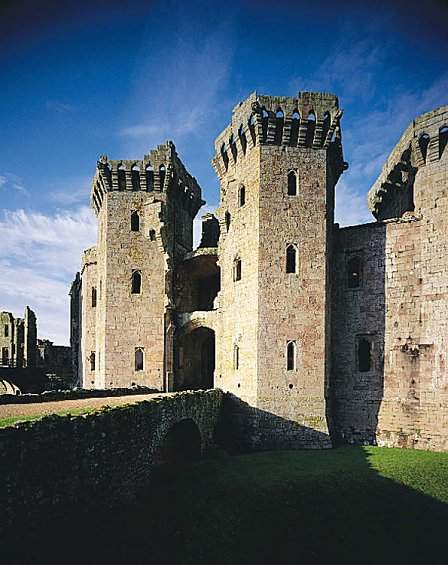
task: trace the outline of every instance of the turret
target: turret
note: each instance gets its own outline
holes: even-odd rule
[[[216,139],[213,164],[221,182],[221,200],[217,213],[220,224],[219,257],[221,280],[217,359],[214,384],[231,392],[258,409],[260,418],[254,435],[261,446],[267,446],[278,417],[293,425],[285,424],[285,442],[289,445],[330,445],[326,417],[326,396],[329,361],[329,321],[330,317],[329,268],[334,202],[334,186],[346,165],[343,160],[340,121],[342,115],[337,97],[331,94],[303,92],[295,98],[262,96],[255,93],[234,108],[231,123]]]

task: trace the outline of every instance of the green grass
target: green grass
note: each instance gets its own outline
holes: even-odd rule
[[[58,555],[56,539],[64,546],[66,532],[77,532],[68,556],[76,563],[139,563],[208,564],[328,564],[347,563],[366,564],[413,563],[448,564],[446,533],[448,522],[448,454],[368,447],[351,447],[320,451],[294,451],[270,452],[240,456],[225,456],[189,465],[163,469],[154,478],[151,488],[141,495],[136,505],[98,512],[71,511],[63,520],[45,521],[45,531],[52,531],[51,548]],[[38,550],[34,540],[34,557],[45,554],[47,564],[51,562],[50,555]]]
[[[96,407],[94,408],[85,407],[81,408],[77,408],[65,409],[54,412],[47,414],[21,415],[0,418],[0,429],[3,428],[10,427],[18,423],[25,422],[32,422],[40,420],[46,417],[59,416],[63,416],[72,415],[70,416],[84,415],[99,411],[105,407]]]

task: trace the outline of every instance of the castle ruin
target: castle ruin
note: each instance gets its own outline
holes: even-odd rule
[[[141,160],[111,161],[105,155],[99,159],[90,199],[98,219],[98,245],[83,252],[82,268],[71,287],[73,363],[81,385],[87,388],[145,386],[166,391],[217,387],[241,399],[241,409],[234,414],[240,423],[249,415],[253,443],[262,447],[276,442],[286,446],[327,447],[336,442],[364,442],[448,450],[448,237],[448,105],[419,117],[406,129],[369,194],[369,205],[376,222],[341,229],[334,221],[335,184],[347,166],[342,155],[341,112],[336,95],[302,92],[296,98],[252,95],[234,108],[230,125],[217,137],[213,164],[221,184],[220,203],[215,215],[204,215],[201,244],[193,250],[193,221],[203,203],[200,186],[181,163],[172,141],[157,147]]]

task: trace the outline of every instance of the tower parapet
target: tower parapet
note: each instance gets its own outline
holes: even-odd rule
[[[106,193],[114,191],[124,191],[134,192],[138,191],[151,192],[163,201],[165,195],[172,191],[176,190],[176,196],[182,200],[185,206],[194,217],[203,203],[201,196],[201,189],[195,178],[188,173],[178,156],[173,142],[169,141],[152,150],[140,160],[111,160],[104,154],[98,160],[96,173],[93,180],[91,194],[91,204],[98,215]]]
[[[215,141],[215,156],[212,163],[220,179],[225,175],[230,165],[234,165],[246,155],[247,151],[257,145],[271,145],[317,149],[332,149],[335,154],[335,162],[340,173],[348,166],[343,162],[340,121],[343,112],[339,107],[338,99],[334,94],[318,92],[299,92],[297,97],[263,96],[254,92],[244,102],[240,102],[233,110],[231,122]]]
[[[413,184],[416,173],[421,168],[447,157],[448,153],[446,147],[448,143],[448,104],[418,117],[408,126],[388,158],[378,178],[373,185],[368,194],[368,206],[374,216],[378,219],[384,219],[394,216],[400,216],[402,211],[414,211],[413,194]]]

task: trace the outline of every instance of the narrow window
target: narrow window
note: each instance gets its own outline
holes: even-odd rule
[[[148,163],[145,170],[146,174],[146,179],[147,191],[152,191],[154,187],[154,170],[150,163],[149,165]]]
[[[9,336],[9,327],[10,326],[6,325],[4,327],[4,336],[7,337]]]
[[[134,164],[132,167],[131,171],[131,175],[132,187],[134,191],[136,191],[140,190],[140,169],[138,165]]]
[[[428,147],[430,140],[430,138],[428,134],[424,133],[422,134],[421,134],[418,140],[418,144],[421,152],[422,157],[425,163],[426,163],[427,153]]]
[[[138,212],[137,211],[133,211],[131,214],[131,231],[136,232],[138,232],[140,229],[140,217]]]
[[[9,360],[9,351],[7,347],[3,347],[2,350],[2,365],[7,365]]]
[[[228,232],[230,227],[231,220],[231,216],[230,212],[226,211],[225,216],[226,231]]]
[[[90,369],[91,371],[95,371],[95,352],[92,351],[90,357]]]
[[[244,205],[246,201],[246,196],[245,187],[244,185],[240,185],[239,189],[238,198],[239,205],[240,207]]]
[[[296,370],[296,342],[294,341],[289,341],[287,344],[287,370]]]
[[[261,119],[262,125],[262,140],[265,142],[267,139],[268,123],[269,115],[266,109],[264,107],[262,110],[262,121]]]
[[[140,294],[141,292],[141,275],[140,271],[133,271],[132,276],[131,293],[134,294]]]
[[[305,141],[306,147],[310,147],[313,145],[314,137],[316,122],[316,117],[314,111],[312,111],[308,114],[307,123],[306,139]]]
[[[125,190],[126,188],[126,172],[125,168],[123,164],[121,164],[118,168],[117,173],[118,171],[118,180],[119,190]]]
[[[234,135],[232,134],[229,140],[229,145],[232,155],[233,159],[236,164],[237,161],[237,157],[238,157],[237,153],[237,149],[234,137]]]
[[[96,307],[97,303],[97,291],[96,287],[92,287],[91,292],[91,304],[92,308]]]
[[[274,143],[279,146],[282,142],[283,135],[284,121],[284,114],[281,108],[278,108],[277,112],[276,113],[276,123],[275,138]]]
[[[164,186],[166,173],[166,169],[164,165],[162,163],[159,168],[159,174],[160,186],[160,190],[162,191],[164,190]]]
[[[290,145],[294,147],[297,146],[300,121],[300,116],[299,111],[295,110],[292,115],[291,127],[290,140]]]
[[[363,338],[358,341],[358,370],[361,372],[367,372],[371,370],[371,344],[369,340]]]
[[[243,131],[243,125],[241,125],[238,131],[238,137],[239,137],[243,153],[244,154],[246,154],[247,146],[247,141],[245,133]]]
[[[233,368],[236,370],[240,369],[239,368],[239,347],[238,345],[234,345],[233,354]]]
[[[220,151],[224,166],[226,171],[228,170],[229,160],[229,158],[225,149],[225,143],[223,143]]]
[[[287,192],[288,196],[296,196],[297,194],[297,176],[295,171],[291,171],[288,173],[287,182]]]
[[[439,158],[441,158],[444,152],[445,148],[448,143],[448,127],[445,126],[439,129]]]
[[[295,245],[290,244],[287,248],[286,253],[286,272],[289,273],[296,273],[297,271],[297,250],[295,246]]]
[[[241,280],[242,270],[242,268],[241,259],[237,258],[239,259],[235,259],[234,264],[234,281],[238,281]]]
[[[347,284],[348,288],[360,288],[361,284],[362,265],[360,257],[351,257],[347,264]]]
[[[155,241],[156,237],[156,233],[154,229],[150,229],[152,230],[149,230],[149,237],[150,241]]]
[[[144,369],[144,353],[142,348],[136,348],[135,351],[135,371],[143,371]]]

